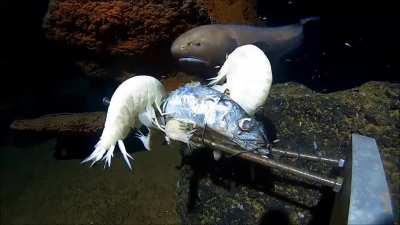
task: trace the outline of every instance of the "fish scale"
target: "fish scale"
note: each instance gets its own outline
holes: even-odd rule
[[[198,84],[191,84],[182,87],[170,93],[163,103],[163,108],[166,115],[166,123],[172,119],[184,121],[189,121],[197,127],[205,129],[211,129],[231,140],[247,151],[258,151],[263,154],[267,154],[265,146],[269,143],[261,123],[249,116],[241,106],[222,93],[209,87]],[[246,119],[250,122],[249,130],[243,130],[239,125],[239,121]]]

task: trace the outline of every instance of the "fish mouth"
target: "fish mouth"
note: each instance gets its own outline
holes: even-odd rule
[[[210,64],[210,62],[206,60],[196,57],[181,57],[179,58],[178,59],[178,64],[184,71],[198,75],[207,77],[215,72]]]
[[[197,57],[182,57],[178,59],[178,62],[182,64],[201,64],[207,66],[211,65],[210,64],[208,61]]]

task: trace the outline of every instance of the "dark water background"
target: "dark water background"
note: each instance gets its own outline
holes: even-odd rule
[[[118,155],[113,161],[112,169],[104,171],[101,165],[90,168],[79,164],[80,159],[61,160],[55,159],[56,139],[15,136],[7,127],[14,119],[34,117],[49,113],[66,112],[81,112],[105,110],[100,100],[104,96],[110,96],[118,83],[113,81],[93,81],[85,78],[74,64],[76,51],[59,47],[47,41],[41,29],[42,18],[47,10],[47,1],[5,1],[0,4],[2,11],[0,21],[1,25],[0,74],[1,78],[0,97],[0,183],[0,224],[127,224],[135,221],[139,224],[149,223],[162,224],[174,224],[179,222],[175,209],[175,193],[179,156],[175,146],[165,146],[156,141],[153,152],[137,152],[134,172],[129,172]],[[398,65],[399,53],[398,16],[381,16],[368,13],[361,15],[334,15],[328,13],[310,32],[306,44],[308,55],[303,64],[294,67],[300,75],[298,79],[318,91],[327,92],[353,87],[370,80],[386,80],[399,82]],[[315,15],[317,11],[300,8],[295,8],[293,14],[276,0],[265,3],[259,0],[258,14],[271,17],[270,25],[290,23],[307,14]],[[149,74],[173,70],[173,64],[168,60],[162,65],[144,67]],[[317,79],[306,82],[301,78],[310,76],[311,72]],[[138,145],[132,144],[128,148],[143,148]]]

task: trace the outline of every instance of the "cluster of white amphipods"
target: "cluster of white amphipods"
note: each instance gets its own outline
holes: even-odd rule
[[[159,124],[157,117],[157,110],[159,115],[163,115],[161,108],[161,101],[166,95],[165,89],[159,80],[150,76],[135,76],[125,81],[117,88],[112,97],[108,109],[105,125],[100,139],[96,145],[94,150],[82,163],[92,161],[92,165],[98,161],[104,160],[106,165],[110,166],[116,144],[117,144],[127,165],[131,170],[131,165],[129,160],[134,158],[127,152],[123,141],[133,128],[139,128],[143,125],[149,129],[149,134],[146,136],[137,131],[136,135],[143,143],[146,149],[150,150],[150,145],[149,141],[152,128],[159,129],[165,132],[169,132],[163,126]],[[238,103],[249,115],[254,115],[257,109],[265,103],[272,83],[272,74],[270,62],[266,56],[260,49],[253,45],[246,45],[237,48],[230,54],[216,77],[212,79],[210,83],[214,88],[223,92],[228,88],[231,99]],[[166,133],[169,138],[175,135]]]

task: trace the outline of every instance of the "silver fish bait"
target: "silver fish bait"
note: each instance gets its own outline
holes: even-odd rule
[[[252,151],[264,155],[268,155],[267,145],[269,144],[267,137],[262,124],[250,116],[235,102],[227,96],[220,92],[211,88],[196,83],[184,86],[170,93],[163,103],[163,111],[165,115],[165,121],[167,125],[165,130],[168,137],[187,143],[190,139],[191,134],[197,129],[201,129],[205,132],[211,130],[221,135],[226,139],[235,143],[241,148],[246,151]],[[185,131],[177,135],[173,132],[176,124],[170,124],[174,121],[182,121],[186,123],[192,124],[192,130]]]

